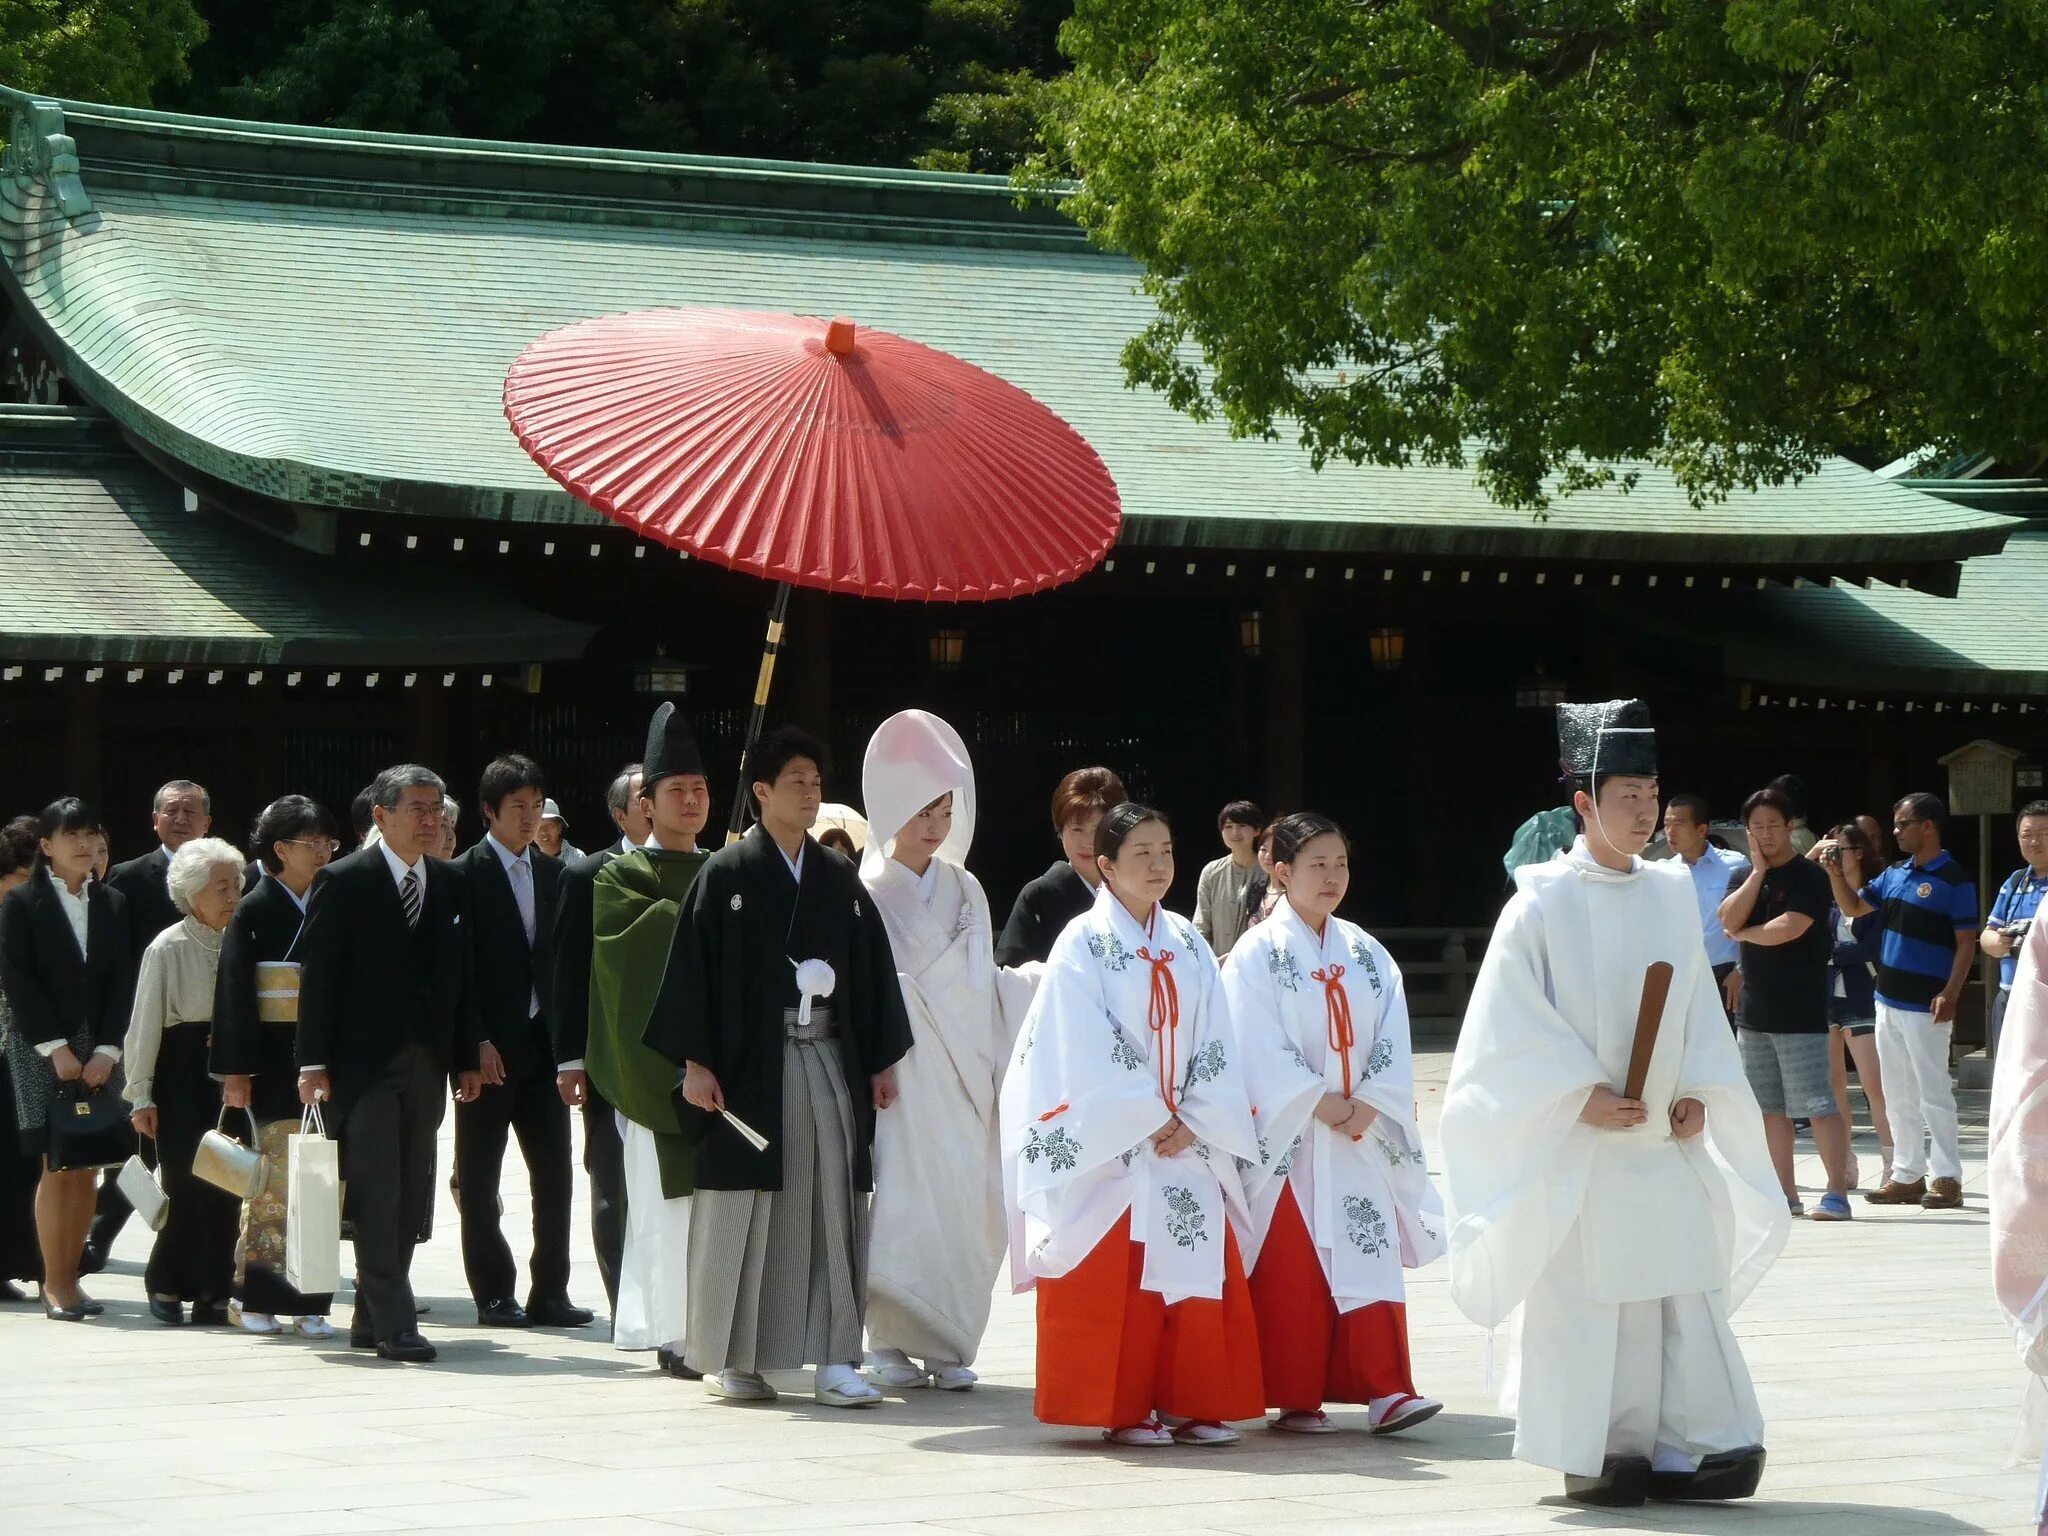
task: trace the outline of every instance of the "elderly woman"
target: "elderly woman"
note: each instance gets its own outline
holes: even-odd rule
[[[195,1178],[191,1170],[201,1137],[222,1115],[221,1090],[209,1074],[208,1053],[217,977],[225,931],[240,900],[245,858],[224,840],[204,838],[185,843],[173,854],[166,875],[169,894],[183,920],[158,935],[143,953],[123,1055],[136,1132],[156,1141],[158,1169],[168,1200],[168,1218],[156,1237],[144,1276],[151,1314],[170,1327],[186,1323],[185,1302],[192,1302],[192,1323],[221,1323],[232,1283],[238,1210],[231,1197]]]
[[[48,1116],[53,1098],[60,1090],[119,1093],[123,1032],[135,977],[125,900],[90,876],[104,849],[98,814],[83,801],[69,796],[46,806],[37,823],[37,873],[0,900],[0,989],[5,991],[12,1017],[9,1059],[23,1150],[44,1160],[36,1197],[36,1223],[43,1264],[43,1300],[47,1318],[65,1322],[81,1322],[105,1310],[79,1286],[80,1260],[93,1217],[97,1169],[50,1169]]]
[[[336,826],[326,810],[305,796],[287,795],[271,803],[260,815],[252,839],[264,875],[242,899],[226,929],[214,997],[211,1066],[229,1109],[253,1111],[266,1164],[266,1187],[244,1206],[233,1277],[234,1318],[246,1332],[273,1333],[294,1320],[301,1336],[331,1338],[331,1295],[301,1295],[285,1278],[287,1138],[299,1129],[301,1112],[295,1051],[297,1024],[295,955],[312,882],[337,851]]]

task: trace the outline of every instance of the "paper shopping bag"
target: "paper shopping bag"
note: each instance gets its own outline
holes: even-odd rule
[[[287,1202],[285,1254],[286,1281],[305,1295],[334,1294],[340,1287],[340,1175],[337,1143],[326,1137],[317,1104],[306,1109],[300,1132],[287,1138]]]

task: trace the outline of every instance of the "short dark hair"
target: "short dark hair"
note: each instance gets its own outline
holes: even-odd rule
[[[1227,803],[1218,814],[1217,823],[1219,830],[1228,825],[1235,824],[1249,827],[1256,831],[1263,827],[1266,819],[1263,812],[1255,803],[1245,799],[1238,799]]]
[[[212,816],[211,795],[200,785],[188,779],[174,779],[160,786],[152,799],[152,814],[160,812],[165,798],[170,795],[197,792],[201,798],[203,815]]]
[[[1773,785],[1754,792],[1743,803],[1741,814],[1742,824],[1746,827],[1754,813],[1760,810],[1769,809],[1778,812],[1788,825],[1793,819],[1793,803],[1783,791]]]
[[[1928,792],[1913,792],[1901,797],[1894,805],[1894,815],[1901,808],[1908,809],[1917,819],[1934,823],[1938,831],[1945,831],[1949,813],[1945,802],[1939,797]]]
[[[36,819],[29,816],[18,816],[0,827],[0,877],[6,877],[19,871],[33,869],[38,852]]]
[[[773,784],[792,761],[803,757],[813,761],[822,773],[828,767],[826,748],[816,737],[795,725],[784,725],[767,732],[746,753],[746,781],[750,786],[757,783]]]
[[[1306,844],[1321,836],[1333,834],[1344,840],[1348,849],[1349,841],[1341,826],[1332,819],[1319,813],[1305,811],[1288,815],[1265,830],[1272,840],[1270,856],[1275,864],[1292,864]]]
[[[1792,820],[1806,815],[1808,806],[1806,783],[1801,776],[1793,773],[1787,773],[1774,778],[1767,787],[1778,791],[1788,803],[1790,810],[1787,816],[1788,823]]]
[[[1051,818],[1055,834],[1063,832],[1068,823],[1091,812],[1103,813],[1126,800],[1125,786],[1119,775],[1107,767],[1092,766],[1071,771],[1060,780],[1051,800]]]
[[[289,794],[272,801],[259,815],[251,836],[255,854],[264,869],[274,874],[282,871],[283,865],[275,851],[276,843],[295,840],[313,834],[335,839],[336,830],[332,816],[323,806],[303,795]]]
[[[1162,812],[1141,803],[1124,801],[1108,809],[1097,827],[1094,852],[1099,857],[1115,860],[1124,843],[1136,828],[1149,821],[1157,821],[1171,830],[1171,823]]]
[[[2016,824],[2030,817],[2048,817],[2048,799],[2037,799],[2022,806],[2016,817]]]
[[[375,802],[375,784],[362,788],[352,800],[350,810],[350,821],[354,837],[359,844],[368,834],[374,824],[373,809]]]
[[[481,775],[478,793],[479,803],[496,815],[509,795],[523,789],[532,789],[545,795],[545,783],[541,768],[533,759],[522,754],[511,753],[501,755],[490,762]]]
[[[614,777],[606,791],[606,803],[609,810],[616,815],[626,812],[631,797],[631,782],[634,777],[644,774],[644,765],[638,761],[623,766]]]
[[[431,789],[441,798],[446,798],[446,785],[439,775],[424,766],[416,764],[400,764],[387,768],[378,774],[371,787],[373,805],[386,810],[397,810],[405,790],[417,788]]]
[[[1698,794],[1688,792],[1674,795],[1666,802],[1666,810],[1684,809],[1698,825],[1704,827],[1710,824],[1709,806],[1705,798]]]

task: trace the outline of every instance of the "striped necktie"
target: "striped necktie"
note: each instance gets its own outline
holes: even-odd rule
[[[421,912],[420,884],[417,871],[409,869],[400,882],[401,903],[408,928],[416,930]]]

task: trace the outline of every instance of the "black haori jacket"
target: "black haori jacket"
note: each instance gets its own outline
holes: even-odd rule
[[[677,928],[665,975],[644,1034],[645,1044],[678,1065],[698,1061],[716,1074],[729,1110],[769,1139],[767,1151],[758,1153],[728,1125],[676,1097],[683,1134],[697,1145],[695,1183],[699,1189],[774,1191],[782,1188],[782,1077],[786,1011],[800,1003],[794,965],[814,957],[830,964],[837,980],[829,1002],[838,1031],[837,1043],[855,1119],[855,1188],[871,1191],[874,1114],[870,1077],[901,1060],[913,1042],[886,931],[853,866],[806,838],[800,887],[774,842],[757,826],[740,841],[715,853],[699,873]]]

